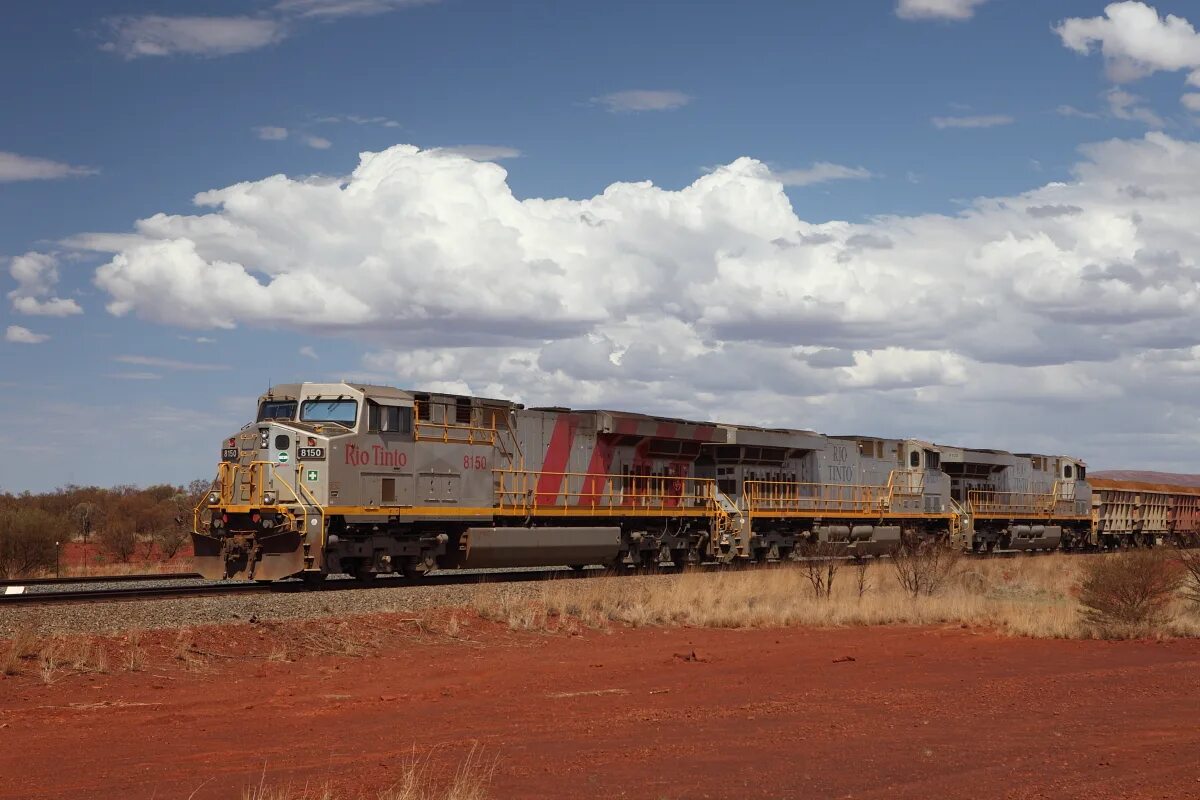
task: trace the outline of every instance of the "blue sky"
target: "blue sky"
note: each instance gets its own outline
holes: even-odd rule
[[[430,385],[567,405],[616,405],[650,411],[1075,453],[1097,466],[1195,469],[1197,247],[1181,220],[1195,209],[1186,197],[1148,223],[1143,198],[1195,165],[1196,119],[1187,76],[1200,73],[1200,10],[1188,3],[1023,2],[1018,0],[860,0],[845,2],[527,2],[350,0],[178,3],[49,1],[5,10],[0,55],[0,245],[0,330],[0,412],[6,415],[0,490],[44,489],[65,483],[181,482],[210,473],[222,432],[242,425],[267,381],[361,377],[409,386]],[[384,153],[373,168],[400,186],[383,192],[368,178],[346,226],[314,235],[344,201],[312,200],[306,187],[352,184],[360,153]],[[503,204],[509,189],[516,199],[570,198],[554,229]],[[265,216],[192,204],[196,193],[252,184],[225,196],[269,204]],[[595,242],[568,224],[590,210],[619,228],[612,241]],[[271,288],[265,295],[226,286],[223,263]],[[203,213],[236,229],[236,246],[191,222]],[[814,255],[753,256],[764,242],[811,249]],[[1120,208],[1094,186],[1139,187]],[[1150,398],[1133,375],[1155,374],[1169,389]],[[960,306],[979,296],[985,335]],[[549,261],[563,274],[541,286],[535,270]],[[601,202],[588,201],[623,181],[635,187]],[[289,176],[278,192],[257,184],[274,175]],[[784,382],[767,375],[783,362],[795,367]],[[1135,221],[1121,242],[1115,220]],[[1014,223],[996,208],[1025,210]]]

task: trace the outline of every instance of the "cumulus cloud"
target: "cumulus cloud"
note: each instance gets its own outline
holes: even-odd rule
[[[1187,19],[1171,14],[1161,18],[1155,8],[1142,2],[1128,0],[1107,5],[1104,16],[1089,18],[1068,18],[1054,28],[1065,46],[1081,54],[1087,54],[1097,47],[1104,58],[1109,77],[1116,82],[1126,82],[1140,79],[1159,71],[1195,70],[1200,67],[1200,35]]]
[[[29,252],[10,260],[10,274],[17,284],[17,288],[8,293],[14,311],[22,314],[60,317],[83,313],[74,299],[65,299],[54,296],[54,288],[59,280],[57,258],[52,254]]]
[[[777,171],[773,172],[774,178],[786,186],[806,186],[836,180],[861,180],[875,177],[870,171],[862,167],[853,167],[827,162],[817,162],[808,168]]]
[[[1152,6],[1132,0],[1108,4],[1103,16],[1088,18],[1068,18],[1054,28],[1065,46],[1084,56],[1098,49],[1103,56],[1107,75],[1116,83],[1127,83],[1139,80],[1160,71],[1169,72],[1187,71],[1187,85],[1200,86],[1200,34],[1186,18],[1170,14],[1163,16]],[[1160,127],[1162,121],[1150,122],[1153,112],[1136,107],[1128,118],[1139,119]],[[1183,95],[1183,103],[1190,109],[1188,95]],[[1114,115],[1119,116],[1114,106]]]
[[[98,174],[98,170],[88,167],[76,166],[43,158],[22,155],[10,152],[0,151],[0,183],[35,180],[49,180]]]
[[[954,128],[987,128],[1012,124],[1016,120],[1008,115],[992,114],[994,115],[950,116],[936,116],[931,119],[932,124],[939,129]]]
[[[304,144],[314,149],[327,149],[331,147],[332,143],[330,140],[323,137],[312,135],[306,135],[301,138]]]
[[[629,112],[674,110],[684,106],[691,102],[692,98],[683,92],[672,90],[624,90],[592,98],[592,103],[600,105],[612,113]]]
[[[40,344],[50,339],[49,335],[36,333],[24,327],[15,325],[7,326],[5,337],[5,341],[10,343],[31,344]]]
[[[112,313],[196,328],[259,326],[360,337],[373,348],[363,365],[376,379],[546,403],[617,407],[832,430],[855,429],[1032,449],[1042,445],[1066,451],[1073,424],[1110,430],[1134,411],[1155,421],[1168,412],[1178,436],[1200,436],[1195,410],[1184,412],[1199,394],[1200,232],[1200,143],[1152,134],[1085,146],[1071,178],[1010,196],[979,199],[956,215],[886,216],[862,222],[810,222],[797,216],[777,175],[759,161],[743,157],[675,190],[643,182],[613,184],[597,195],[580,199],[515,198],[502,166],[405,145],[363,155],[352,173],[339,180],[269,177],[197,194],[194,214],[154,214],[122,237],[78,237],[112,250],[94,278]],[[1157,373],[1178,377],[1152,400],[1144,397],[1144,385]],[[1071,427],[1054,417],[1069,402]]]
[[[287,139],[289,132],[287,128],[274,126],[261,126],[253,129],[259,139],[270,141],[277,141]]]
[[[924,19],[940,19],[958,21],[970,19],[974,14],[976,9],[987,0],[898,0],[895,11],[897,16],[903,19],[915,20]]]

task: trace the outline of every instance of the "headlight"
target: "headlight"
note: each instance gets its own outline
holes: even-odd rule
[[[277,498],[277,493],[274,491],[268,491],[263,493],[263,503],[266,505],[275,505]]]
[[[215,492],[211,492],[208,496],[207,501],[209,505],[216,505],[220,502],[221,498],[219,493]]]

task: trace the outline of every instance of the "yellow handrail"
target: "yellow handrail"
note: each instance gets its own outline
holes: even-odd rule
[[[506,469],[494,469],[496,509],[503,513],[529,513],[544,509],[608,510],[634,512],[641,510],[667,511],[675,509],[694,513],[699,510],[710,511],[715,508],[715,480],[676,476],[624,474],[620,475],[576,472],[560,472]]]
[[[449,414],[458,407],[448,403],[437,404],[443,408],[443,420],[421,419],[421,409],[423,405],[428,408],[433,408],[434,403],[414,401],[414,422],[413,427],[414,441],[430,441],[446,443],[495,445],[497,436],[494,414],[491,426],[480,426],[470,423],[448,422]]]

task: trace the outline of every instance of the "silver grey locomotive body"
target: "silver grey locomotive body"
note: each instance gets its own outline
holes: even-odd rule
[[[821,541],[853,553],[884,553],[908,538],[951,538],[967,546],[1055,547],[1067,537],[1086,538],[1087,486],[1079,460],[948,448],[927,442],[678,420],[615,411],[529,408],[508,401],[347,383],[304,383],[277,386],[260,398],[256,420],[223,441],[219,471],[211,492],[197,512],[194,541],[197,566],[205,576],[272,580],[297,575],[315,579],[342,571],[364,578],[389,571],[415,575],[437,568],[600,564],[637,567],[716,561],[785,559]]]

